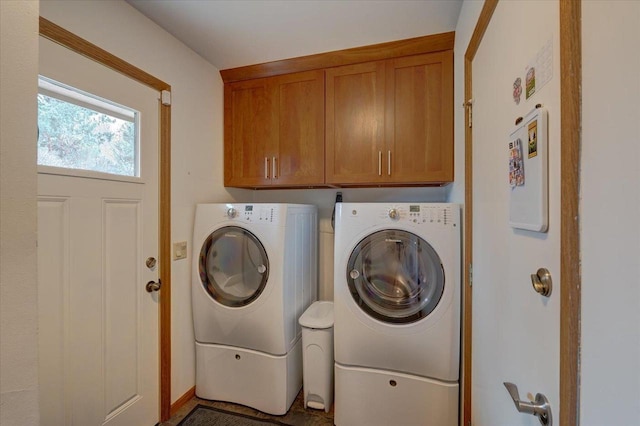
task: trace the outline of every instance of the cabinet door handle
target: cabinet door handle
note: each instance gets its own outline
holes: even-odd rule
[[[268,157],[265,157],[265,179],[269,179],[269,161]]]
[[[391,176],[391,152],[389,149],[388,154],[388,176]]]
[[[273,179],[277,179],[277,159],[276,157],[272,157],[272,175]]]
[[[381,172],[382,158],[382,154],[380,150],[378,153],[378,175],[381,176]]]

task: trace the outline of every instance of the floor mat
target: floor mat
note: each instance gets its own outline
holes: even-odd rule
[[[177,426],[263,426],[267,425],[290,426],[288,424],[268,419],[262,419],[247,415],[198,404]]]

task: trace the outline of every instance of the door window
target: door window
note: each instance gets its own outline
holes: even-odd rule
[[[122,176],[139,177],[139,113],[130,108],[41,76],[39,80],[38,107],[38,165],[111,174]]]
[[[391,323],[411,323],[427,316],[434,310],[443,294],[445,282],[444,272],[440,258],[430,244],[418,236],[409,232],[400,230],[385,230],[371,234],[358,243],[351,254],[347,266],[347,280],[350,293],[360,308],[374,318]]]
[[[245,306],[257,299],[264,289],[268,278],[269,270],[268,260],[265,249],[257,238],[253,234],[242,228],[232,226],[220,228],[209,236],[202,247],[199,258],[199,273],[202,285],[210,296],[219,303],[231,307],[238,307]]]

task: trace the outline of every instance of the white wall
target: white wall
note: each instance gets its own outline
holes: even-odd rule
[[[223,105],[222,84],[219,71],[126,3],[121,1],[46,1],[41,3],[41,15],[164,81],[172,86],[172,241],[188,241],[188,259],[172,262],[172,385],[171,400],[175,401],[195,384],[195,361],[190,289],[191,269],[191,245],[195,204],[199,202],[226,202],[234,200],[238,194],[243,195],[246,191],[227,191],[222,187],[223,169]]]
[[[640,1],[583,1],[582,6],[582,26],[583,48],[581,197],[582,305],[581,426],[615,425],[624,426],[638,425],[640,417],[640,97]]]
[[[1,131],[0,158],[0,346],[0,425],[39,425],[37,351],[37,332],[36,185],[36,131],[37,111],[36,107],[38,48],[38,2],[1,1],[0,6],[0,127]]]

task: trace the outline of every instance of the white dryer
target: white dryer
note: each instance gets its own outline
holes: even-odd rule
[[[460,333],[460,210],[457,204],[398,203],[340,203],[336,205],[335,234],[334,304],[335,316],[335,424],[339,426],[360,424],[375,425],[397,424],[431,426],[455,426],[458,422],[458,396]]]
[[[250,406],[267,413],[281,415],[287,412],[302,385],[302,363],[301,330],[298,320],[302,313],[317,297],[317,210],[315,206],[286,204],[200,204],[196,209],[193,244],[192,298],[196,351],[196,394],[201,398],[227,401]]]

